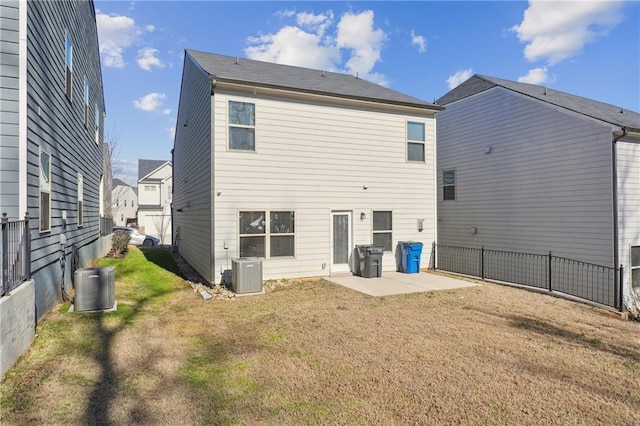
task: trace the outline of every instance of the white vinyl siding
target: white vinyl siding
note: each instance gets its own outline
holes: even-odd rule
[[[214,261],[218,269],[225,269],[229,258],[239,257],[237,211],[295,211],[295,258],[270,258],[263,262],[264,279],[274,278],[328,275],[331,261],[330,236],[332,210],[353,212],[353,244],[372,244],[372,210],[393,211],[393,250],[398,240],[422,240],[427,248],[434,239],[435,212],[434,151],[434,121],[427,116],[393,113],[297,100],[286,100],[269,96],[250,96],[218,90],[213,98],[214,147],[215,191]],[[227,106],[229,100],[254,103],[260,138],[256,156],[227,149]],[[425,162],[406,162],[407,121],[423,122],[425,126]],[[388,254],[383,257],[383,270],[396,270],[395,256]],[[425,218],[423,232],[417,232],[416,220]],[[422,259],[429,259],[429,250],[424,250]],[[360,220],[360,212],[365,212],[365,220]]]
[[[438,170],[456,169],[456,203],[444,202],[442,174],[438,173],[438,242],[443,244],[533,253],[548,253],[613,267],[611,145],[612,131],[611,127],[509,91],[496,88],[448,105],[438,116]],[[469,232],[473,228],[477,229],[476,235]]]
[[[640,142],[621,139],[616,144],[617,163],[618,207],[618,216],[619,262],[625,270],[623,279],[625,291],[624,296],[626,300],[631,296],[629,290],[633,284],[634,273],[637,281],[640,274],[640,270],[633,269],[631,246],[640,247]],[[640,302],[636,302],[635,306],[640,306]],[[632,302],[627,306],[634,306]]]

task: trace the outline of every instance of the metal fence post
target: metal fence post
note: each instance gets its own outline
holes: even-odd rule
[[[435,241],[434,240],[432,244],[433,262],[433,267],[434,271],[437,270],[437,266],[436,249],[437,245]]]
[[[485,275],[484,258],[485,260],[484,253],[484,246],[481,246],[481,279],[483,280],[485,279]]]
[[[8,223],[7,212],[2,213],[1,225],[2,233],[2,283],[1,287],[2,293],[3,297],[8,287],[8,268],[9,264],[8,247]]]
[[[31,255],[31,242],[29,222],[30,218],[27,210],[24,217],[24,230],[23,241],[24,257],[23,255],[24,262],[23,269],[23,274],[26,280],[30,280]]]
[[[623,266],[621,263],[619,270],[618,291],[618,308],[619,312],[623,312],[624,311],[623,300],[623,279],[624,275],[623,270]]]
[[[548,289],[551,293],[552,289],[552,252],[550,251],[548,255]]]

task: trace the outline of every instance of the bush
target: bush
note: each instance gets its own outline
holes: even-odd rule
[[[126,233],[118,230],[119,231],[115,231],[112,237],[112,251],[114,255],[120,255],[126,251],[130,240],[130,236]]]

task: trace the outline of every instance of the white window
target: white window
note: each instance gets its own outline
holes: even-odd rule
[[[631,282],[632,288],[640,289],[640,246],[632,246],[630,250],[631,252]]]
[[[39,228],[40,232],[47,232],[51,230],[51,155],[40,149],[39,174],[40,177],[39,182]]]
[[[229,101],[229,149],[236,150],[255,151],[255,104],[251,103],[233,101]]]
[[[156,191],[156,186],[152,185],[145,185],[144,188],[145,191],[149,191],[154,192]]]
[[[456,183],[455,170],[444,170],[443,173],[443,200],[456,200]]]
[[[94,133],[95,143],[97,144],[99,143],[100,133],[100,113],[99,108],[97,103],[95,104],[94,105]]]
[[[413,122],[409,121],[407,124],[407,161],[414,161],[425,162],[425,123]]]
[[[295,213],[292,211],[239,211],[239,253],[240,257],[260,257],[264,258],[291,257],[295,256]]]
[[[68,33],[65,36],[65,92],[68,99],[70,102],[72,99],[72,87],[73,79],[72,66],[73,48],[70,36]]]
[[[124,207],[127,207],[127,200],[124,200]]]
[[[77,220],[77,226],[82,228],[83,224],[83,217],[84,219],[83,210],[83,176],[80,174],[78,174],[77,189],[78,193]]]
[[[88,81],[86,75],[84,78],[83,103],[84,101],[84,124],[87,129],[89,125],[89,86]]]
[[[392,211],[373,211],[373,244],[383,246],[385,251],[392,251]]]

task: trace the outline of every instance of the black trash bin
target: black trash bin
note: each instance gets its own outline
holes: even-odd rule
[[[382,277],[382,257],[384,250],[384,246],[374,245],[358,245],[356,247],[359,257],[359,267],[358,271],[360,276],[367,278]]]

